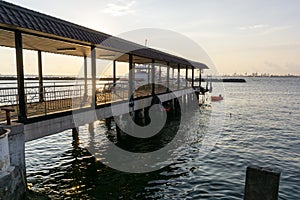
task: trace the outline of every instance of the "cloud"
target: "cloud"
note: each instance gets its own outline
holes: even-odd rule
[[[258,36],[266,35],[277,32],[283,31],[289,29],[293,27],[292,25],[277,26],[273,26],[266,24],[254,24],[256,25],[245,26],[237,27],[237,29],[243,32],[247,32],[247,34]]]
[[[269,25],[263,24],[255,24],[257,25],[252,25],[248,26],[236,27],[240,30],[247,30],[260,29],[270,27]]]
[[[128,1],[130,2],[122,1],[119,0],[115,3],[111,3],[107,4],[107,6],[104,10],[104,12],[110,14],[114,16],[122,16],[134,13],[135,11],[132,7],[134,6],[136,2],[134,1]]]
[[[288,25],[284,26],[281,26],[271,27],[267,29],[266,29],[260,33],[262,34],[260,35],[266,35],[272,33],[286,30],[291,28],[294,26]]]

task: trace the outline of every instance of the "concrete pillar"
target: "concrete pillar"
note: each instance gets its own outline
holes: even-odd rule
[[[25,140],[24,129],[24,125],[20,123],[14,123],[11,125],[4,125],[3,128],[8,129],[12,130],[11,131],[8,137],[9,142],[10,160],[11,165],[16,166],[18,166],[23,171],[24,175],[26,174],[25,161]]]
[[[276,200],[278,199],[278,195],[280,176],[280,172],[272,169],[259,167],[255,166],[249,166],[247,167],[246,176],[246,180],[244,196],[244,200]]]
[[[118,125],[116,122],[116,132],[117,140],[118,142],[122,142],[123,138],[124,140],[127,134],[123,131],[122,130]],[[122,115],[118,116],[115,117],[120,118],[116,121],[122,121],[123,117]]]
[[[73,128],[72,129],[72,133],[73,143],[78,144],[79,144],[79,128],[77,127]]]
[[[0,199],[23,199],[26,191],[27,185],[26,177],[25,156],[25,145],[24,124],[14,123],[11,125],[3,125],[2,127],[5,129],[10,129],[10,132],[8,136],[9,149],[10,163],[10,167],[9,171],[5,172],[4,174],[0,174]]]
[[[135,113],[135,118],[134,120],[136,124],[140,126],[144,126],[145,124],[145,120],[144,109],[139,109],[141,110],[136,110]]]
[[[141,109],[140,113],[138,114],[141,116],[139,116],[141,120],[141,122],[144,126],[146,124],[145,117],[144,112],[145,114],[144,109]]]
[[[121,130],[117,124],[116,125],[116,133],[117,141],[120,141],[122,139],[122,135]]]
[[[174,115],[176,112],[176,108],[175,103],[176,103],[175,99],[173,99],[171,100],[172,104],[171,102],[172,106],[172,111]]]
[[[179,101],[180,101],[182,101],[181,98],[179,97],[177,98],[175,98],[174,101],[174,110],[175,112],[174,113],[175,115],[180,113],[181,111],[181,109]],[[182,102],[181,102],[181,106],[182,104]]]
[[[89,133],[94,133],[94,123],[92,122],[93,123],[89,123],[88,126]]]
[[[108,130],[111,130],[111,118],[109,117],[110,118],[105,118],[105,124]]]

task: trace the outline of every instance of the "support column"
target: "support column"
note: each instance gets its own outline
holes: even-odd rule
[[[116,79],[116,60],[114,60],[113,63],[113,82],[115,86],[117,80]]]
[[[131,116],[133,120],[135,116],[134,109],[134,95],[135,85],[134,87],[135,81],[135,71],[133,61],[133,55],[131,54],[129,54],[129,75],[128,82],[129,88],[128,92],[129,106],[129,113]]]
[[[194,67],[192,67],[192,87],[194,87]]]
[[[174,68],[172,68],[172,79],[174,80],[175,75],[174,74]]]
[[[150,70],[150,65],[148,63],[147,67],[148,69],[147,70],[148,74],[147,72],[148,76],[148,84],[150,84],[150,78],[151,72],[150,74],[151,68]]]
[[[188,66],[186,64],[186,89],[188,86]]]
[[[169,88],[170,86],[169,82],[170,78],[169,75],[170,77],[170,69],[169,62],[167,62],[167,92],[171,91],[170,90]]]
[[[88,57],[84,56],[84,98],[87,98],[88,94],[88,90],[87,75],[87,58]]]
[[[43,81],[42,65],[42,53],[39,49],[38,52],[38,71],[39,87],[39,102],[43,102],[44,100],[44,96]]]
[[[151,74],[152,78],[151,76],[152,80],[152,96],[156,95],[155,94],[155,61],[156,60],[152,59],[151,70]]]
[[[178,68],[177,81],[177,90],[181,89],[180,88],[180,64],[178,64]]]
[[[202,79],[201,81],[202,78],[201,69],[199,69],[199,87],[201,87],[201,83]]]
[[[20,31],[15,31],[15,40],[16,56],[17,74],[18,94],[19,111],[18,115],[18,119],[21,123],[22,122],[27,120],[27,114],[26,99],[25,95],[24,76],[23,57],[22,37],[22,35]]]
[[[132,94],[134,99],[134,79],[135,75],[134,73],[133,58],[132,54],[129,54],[129,73],[128,83],[129,85],[128,96],[129,100],[131,97]]]
[[[161,65],[159,65],[159,75],[158,73],[159,77],[159,79],[158,77],[160,83],[161,81]]]
[[[92,84],[92,107],[96,107],[96,48],[97,47],[93,46],[91,48],[91,68]]]

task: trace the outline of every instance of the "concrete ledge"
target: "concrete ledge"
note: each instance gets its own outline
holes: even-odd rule
[[[64,116],[46,120],[28,124],[27,123],[24,127],[25,141],[29,141],[33,140],[57,133],[80,126],[91,123],[100,119],[108,118],[113,116],[117,116],[125,114],[129,112],[129,104],[127,101],[126,103],[114,104],[110,106],[101,108],[96,110],[90,110],[81,112],[79,111],[73,111],[72,114]],[[183,90],[175,91],[172,93],[158,95],[162,103],[163,102],[185,95],[193,93],[194,91],[191,87]],[[151,104],[152,97],[149,97],[141,99],[135,101],[134,110],[138,110],[150,106]]]

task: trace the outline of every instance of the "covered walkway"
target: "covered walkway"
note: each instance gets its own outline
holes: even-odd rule
[[[97,92],[98,85],[97,69],[104,66],[97,66],[96,61],[98,59],[110,60],[113,64],[113,83],[117,82],[116,71],[118,67],[118,62],[124,62],[128,63],[128,67],[129,77],[127,90],[123,92],[121,100],[128,100],[133,91],[135,98],[146,97],[157,94],[170,92],[171,85],[170,76],[170,69],[177,70],[178,74],[177,79],[177,86],[171,90],[178,90],[182,89],[180,83],[180,73],[185,69],[185,76],[187,80],[189,70],[192,71],[191,85],[186,84],[186,87],[194,87],[194,70],[198,69],[201,82],[201,70],[209,68],[204,64],[173,55],[100,32],[60,19],[31,10],[4,1],[0,1],[0,46],[15,48],[16,57],[17,81],[17,88],[15,88],[13,93],[0,92],[1,101],[12,102],[0,106],[11,106],[16,110],[16,114],[19,122],[25,123],[31,118],[42,115],[48,115],[59,112],[63,112],[84,107],[96,107],[113,102],[111,95]],[[78,85],[53,90],[44,85],[43,76],[42,52],[79,56],[83,58],[84,64],[84,81],[78,90]],[[25,87],[24,80],[24,72],[23,49],[25,49],[37,51],[39,79],[38,85],[35,89],[34,95],[29,92],[31,88]],[[148,73],[152,75],[148,77],[149,86],[138,91],[134,91],[134,71],[135,66],[141,64],[148,64]],[[167,68],[166,81],[166,88],[159,88],[156,84],[158,80],[155,79],[155,67],[159,66]],[[88,79],[88,71],[91,71],[91,80]],[[10,101],[4,101],[8,98],[14,98]],[[31,101],[31,96],[35,96],[34,101]],[[89,58],[91,65],[87,66]]]

